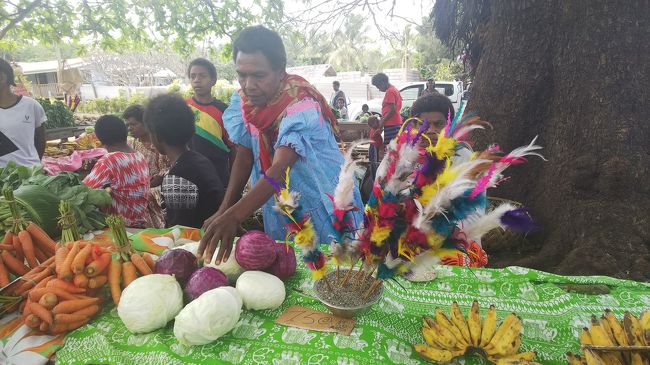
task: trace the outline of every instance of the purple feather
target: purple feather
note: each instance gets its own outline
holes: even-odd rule
[[[280,193],[282,189],[283,189],[281,185],[271,177],[262,172],[262,175],[265,180],[270,184],[277,193]]]
[[[500,220],[502,224],[512,230],[517,232],[521,232],[525,233],[534,231],[540,228],[532,219],[527,208],[524,207],[511,210],[506,212],[501,216]]]
[[[421,137],[422,134],[428,129],[429,125],[428,119],[424,119],[424,120],[417,133],[412,143],[412,145],[414,145],[418,142]]]

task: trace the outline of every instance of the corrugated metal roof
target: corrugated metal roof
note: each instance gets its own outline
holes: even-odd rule
[[[23,74],[28,75],[41,73],[56,72],[58,68],[58,61],[54,60],[49,61],[33,62],[16,62],[21,67]],[[81,58],[72,58],[64,60],[64,69],[71,69],[81,67],[87,63]]]

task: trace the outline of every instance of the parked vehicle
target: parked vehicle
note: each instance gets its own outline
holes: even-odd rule
[[[463,92],[463,85],[461,81],[436,81],[436,89],[441,93],[449,97],[456,111],[460,105]],[[410,107],[417,98],[422,95],[423,92],[426,87],[426,81],[422,81],[420,82],[413,82],[401,87],[400,89],[400,93],[402,97],[402,107]],[[360,103],[353,103],[348,106],[348,113],[351,121],[356,121],[362,112],[361,108],[363,104],[368,104],[370,113],[381,115],[381,109],[382,99],[378,98]]]

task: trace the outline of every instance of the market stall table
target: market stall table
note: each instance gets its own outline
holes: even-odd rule
[[[510,267],[502,269],[474,269],[446,266],[437,267],[438,279],[425,283],[412,283],[401,279],[386,284],[383,297],[371,310],[358,317],[356,326],[350,336],[299,329],[275,324],[275,319],[290,306],[297,305],[323,311],[327,311],[314,296],[309,270],[299,263],[297,273],[286,282],[287,298],[278,310],[244,311],[238,324],[233,331],[209,345],[190,347],[179,344],[174,337],[172,321],[163,329],[147,334],[131,334],[118,317],[115,306],[111,303],[91,323],[68,334],[65,338],[44,338],[38,343],[39,334],[27,332],[25,325],[18,328],[10,316],[0,322],[0,362],[24,364],[19,360],[30,351],[41,354],[42,364],[52,351],[56,351],[55,364],[225,364],[417,364],[424,363],[412,349],[411,344],[424,342],[421,333],[422,315],[432,315],[438,305],[447,313],[452,302],[457,301],[465,313],[474,299],[479,300],[482,316],[491,303],[497,305],[499,321],[511,312],[517,313],[523,320],[523,351],[537,351],[537,361],[546,364],[566,364],[566,351],[579,352],[578,333],[587,325],[592,314],[600,315],[605,308],[611,308],[618,316],[628,311],[636,315],[650,306],[650,284],[603,277],[565,277],[520,267]],[[166,230],[146,230],[137,235],[134,245],[143,245],[145,235],[150,238]],[[471,358],[466,363],[481,363],[477,358]],[[7,328],[7,323],[14,323],[14,328]]]
[[[325,311],[324,307],[313,296],[309,271],[302,265],[297,274],[287,282],[287,300],[278,310],[253,312],[245,310],[237,327],[230,333],[210,345],[191,347],[181,345],[175,340],[171,323],[164,329],[148,334],[135,335],[128,332],[120,320],[113,306],[106,308],[103,314],[90,324],[67,335],[65,345],[57,354],[57,364],[110,363],[169,364],[219,364],[223,363],[246,364],[418,364],[422,362],[412,350],[411,344],[423,342],[420,331],[422,315],[431,315],[436,306],[441,306],[447,313],[452,302],[457,301],[466,312],[474,299],[479,299],[483,313],[492,302],[497,306],[500,320],[511,312],[516,312],[523,320],[523,350],[538,352],[538,361],[548,364],[564,364],[566,351],[579,352],[578,333],[588,324],[591,314],[601,314],[605,308],[611,308],[618,316],[626,310],[638,315],[644,308],[650,307],[650,285],[604,277],[564,277],[519,267],[500,269],[471,269],[460,267],[438,267],[438,279],[427,283],[411,283],[403,280],[387,284],[381,301],[370,311],[360,316],[356,327],[350,337],[276,325],[273,321],[290,305],[299,305]],[[590,284],[603,284],[611,288],[611,293],[597,295],[570,293],[555,284]]]

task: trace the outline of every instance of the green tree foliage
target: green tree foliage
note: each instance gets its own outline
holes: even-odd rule
[[[210,0],[164,0],[75,1],[57,0],[18,0],[0,5],[0,48],[15,48],[17,43],[25,41],[39,41],[45,44],[51,44],[66,40],[74,41],[91,39],[94,45],[103,49],[116,50],[135,48],[151,48],[166,44],[183,55],[190,55],[195,49],[197,44],[207,37],[213,39],[232,39],[237,32],[246,26],[255,23],[263,23],[273,26],[281,20],[284,8],[282,0],[257,0],[246,6],[235,0],[214,1]]]

